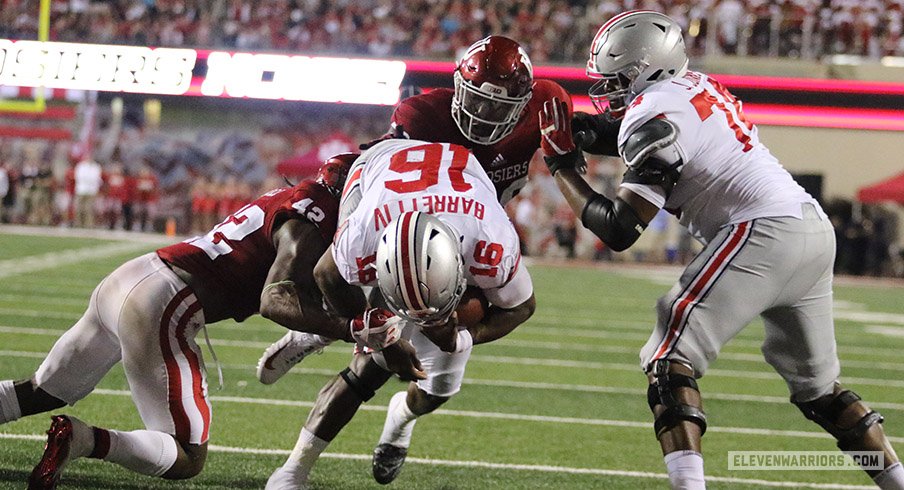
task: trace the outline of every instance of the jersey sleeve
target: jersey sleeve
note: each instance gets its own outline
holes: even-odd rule
[[[625,155],[624,151],[628,138],[646,123],[655,118],[664,118],[668,120],[674,120],[679,111],[685,110],[676,102],[682,102],[672,95],[665,93],[654,92],[641,94],[630,103],[622,123],[618,138],[618,145],[619,153],[624,160]],[[661,186],[622,182],[619,186],[628,189],[660,208],[664,206],[668,196],[665,190]],[[671,144],[672,148],[658,151],[672,152],[677,151],[683,160],[687,161],[685,153],[676,140]]]
[[[528,108],[534,107],[536,112],[539,112],[547,101],[551,101],[555,98],[565,102],[567,107],[567,112],[564,116],[570,120],[573,116],[573,102],[570,95],[562,86],[555,82],[550,80],[541,79],[535,81],[532,92],[531,103]],[[538,114],[534,114],[531,116],[538,116]],[[537,143],[539,146],[539,139]]]
[[[351,285],[364,286],[375,286],[376,274],[375,262],[376,256],[373,236],[367,236],[365,229],[359,221],[360,214],[354,213],[340,225],[332,244],[332,253],[334,261],[342,277]]]
[[[316,226],[325,242],[329,243],[332,239],[335,232],[338,215],[338,200],[322,186],[311,181],[304,181],[295,186],[288,198],[280,202],[274,212],[271,228],[288,219],[304,219]]]
[[[484,293],[488,301],[492,304],[505,309],[516,307],[531,297],[533,293],[532,280],[530,275],[526,268],[521,263],[519,256],[507,282],[500,287],[484,290]]]
[[[452,118],[451,111],[453,93],[452,89],[441,88],[402,100],[395,110],[391,119],[391,130],[396,132],[399,138],[403,138],[434,142],[461,142],[464,138]]]
[[[437,141],[436,135],[432,133],[436,116],[433,105],[427,101],[428,93],[408,98],[400,102],[393,113],[391,120],[390,134],[394,137],[400,137],[410,139]]]
[[[519,241],[514,228],[509,224],[505,226],[494,226],[491,233],[482,233],[481,239],[477,239],[470,242],[466,241],[463,252],[464,264],[469,283],[482,289],[490,302],[502,308],[509,308],[517,306],[527,300],[533,292],[530,277],[522,263]]]

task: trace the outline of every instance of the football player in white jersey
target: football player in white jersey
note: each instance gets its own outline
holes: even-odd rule
[[[366,400],[392,377],[380,350],[400,337],[409,338],[427,375],[392,397],[380,441],[374,452],[373,477],[383,485],[395,480],[405,459],[417,417],[433,411],[459,391],[472,346],[501,338],[533,315],[535,303],[530,275],[521,263],[518,236],[498,200],[495,188],[475,157],[464,146],[399,139],[380,142],[363,153],[352,168],[342,197],[339,228],[332,245],[315,268],[315,277],[328,304],[337,312],[364,310],[366,303],[361,287],[378,287],[385,305],[404,320],[360,332],[358,348],[350,365],[322,389],[287,462],[270,476],[267,489],[291,489],[303,487],[317,458]],[[477,325],[459,325],[454,311],[467,286],[478,287],[491,305]],[[312,349],[328,343],[320,340]]]
[[[582,222],[616,252],[630,247],[661,207],[676,215],[706,247],[689,265],[675,286],[657,304],[658,324],[641,352],[641,365],[649,377],[648,399],[673,488],[700,489],[705,488],[700,439],[707,426],[697,382],[722,347],[759,314],[765,322],[766,337],[762,350],[766,360],[786,380],[794,405],[836,438],[842,451],[883,451],[885,470],[867,471],[881,489],[904,489],[904,470],[882,430],[882,416],[868,408],[854,392],[841,388],[832,314],[832,272],[835,250],[833,230],[820,205],[798,184],[759,140],[756,127],[745,118],[740,102],[714,78],[689,70],[681,30],[670,17],[651,11],[630,11],[615,16],[602,26],[593,40],[586,73],[599,80],[589,92],[601,115],[575,119],[575,135],[561,105],[548,102],[540,113],[544,155],[560,190]],[[613,201],[593,191],[580,175],[583,143],[619,123],[617,149],[628,168]]]

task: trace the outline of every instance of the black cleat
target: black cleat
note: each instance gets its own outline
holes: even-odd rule
[[[376,481],[381,484],[388,484],[395,480],[400,472],[407,455],[409,449],[383,443],[377,446],[373,452],[372,468],[373,476]]]

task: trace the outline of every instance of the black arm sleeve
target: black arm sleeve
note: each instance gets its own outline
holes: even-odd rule
[[[647,226],[637,215],[633,208],[621,199],[617,198],[613,201],[600,194],[595,194],[586,202],[581,216],[582,224],[591,231],[613,250],[619,252],[625,250],[635,242]]]
[[[581,112],[575,112],[572,121],[572,130],[573,136],[584,131],[581,147],[585,152],[596,155],[619,156],[617,141],[622,120],[611,121],[601,114],[593,115]],[[580,142],[576,139],[576,143]]]

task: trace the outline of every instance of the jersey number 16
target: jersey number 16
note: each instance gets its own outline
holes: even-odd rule
[[[471,189],[472,185],[464,180],[463,172],[469,160],[469,152],[463,147],[452,144],[434,144],[418,145],[395,153],[391,158],[389,169],[395,172],[404,174],[417,172],[417,178],[410,180],[400,179],[388,180],[384,183],[386,188],[400,194],[423,191],[439,183],[440,177],[440,169],[445,159],[450,162],[447,173],[452,189],[458,192],[464,192]]]

